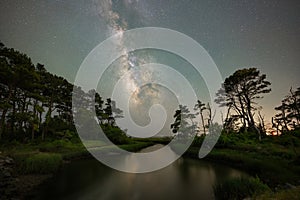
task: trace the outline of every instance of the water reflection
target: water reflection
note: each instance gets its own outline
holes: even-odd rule
[[[213,199],[212,187],[216,182],[221,182],[230,177],[238,177],[244,175],[243,173],[234,169],[221,165],[214,164],[198,160],[181,158],[171,165],[158,171],[144,174],[132,174],[120,172],[109,168],[101,164],[96,160],[84,160],[73,162],[65,167],[52,179],[41,188],[37,199],[59,199],[106,200],[116,199],[133,200],[174,199],[172,200],[181,199]],[[126,162],[132,162],[129,157]],[[143,151],[149,151],[148,148]]]

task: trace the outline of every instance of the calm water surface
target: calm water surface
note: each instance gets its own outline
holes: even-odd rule
[[[226,166],[203,161],[185,158],[181,158],[167,167],[158,171],[144,174],[133,174],[120,172],[110,168],[93,159],[85,160],[75,161],[67,165],[50,180],[45,183],[39,190],[37,199],[50,200],[60,200],[58,199],[71,200],[136,200],[166,200],[170,199],[174,200],[205,199],[213,199],[212,187],[215,183],[219,183],[231,177],[247,176],[242,172]],[[144,150],[147,151],[153,149],[153,146]]]

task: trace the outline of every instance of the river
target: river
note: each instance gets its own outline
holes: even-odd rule
[[[205,199],[213,199],[213,185],[221,182],[231,177],[248,176],[242,172],[224,165],[217,164],[200,160],[185,158],[181,158],[170,165],[160,170],[154,172],[142,174],[135,174],[119,172],[104,165],[94,159],[81,160],[72,162],[64,167],[52,178],[40,187],[36,199],[48,200],[73,200],[77,199],[84,200],[148,200],[170,199],[174,200]],[[154,147],[150,147],[143,150],[143,152],[151,151]]]

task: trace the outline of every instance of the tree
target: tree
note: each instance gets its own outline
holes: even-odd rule
[[[5,129],[5,124],[9,123],[10,131],[12,135],[15,130],[15,126],[18,125],[18,130],[21,130],[22,126],[27,123],[23,121],[29,116],[25,116],[25,111],[27,111],[29,106],[31,102],[31,96],[30,98],[31,89],[34,85],[38,78],[31,60],[28,56],[17,51],[12,48],[8,48],[1,44],[0,51],[0,80],[1,96],[0,107],[1,111],[0,136],[4,133]]]
[[[260,71],[256,68],[249,68],[247,69],[242,69],[238,70],[232,75],[226,78],[222,86],[217,95],[216,103],[220,104],[220,106],[227,106],[231,115],[237,116],[241,119],[242,127],[245,131],[247,129],[253,131],[258,132],[257,126],[256,126],[254,118],[255,111],[259,108],[255,100],[263,97],[262,95],[270,92],[272,90],[268,87],[272,84],[266,80],[266,74],[260,74]]]
[[[110,98],[109,97],[106,101],[105,106],[106,104],[106,108],[104,110],[105,116],[104,114],[104,119],[108,120],[107,121],[107,125],[109,125],[113,126],[113,125],[115,121],[113,117],[112,104],[112,102]]]
[[[95,109],[96,115],[100,124],[102,125],[103,124],[104,114],[103,106],[104,100],[103,102],[101,95],[100,97],[99,93],[96,93],[95,96]]]
[[[173,132],[174,134],[177,133],[180,127],[181,121],[181,109],[177,110],[176,109],[174,116],[172,116],[176,119],[175,120],[173,124],[171,124],[172,133]]]
[[[190,113],[189,109],[185,106],[179,105],[179,109],[175,111],[175,113],[173,117],[175,118],[175,120],[173,124],[171,124],[171,128],[172,132],[177,134],[180,137],[177,137],[183,139],[189,137],[195,133],[197,131],[196,126],[196,125],[193,120],[195,118],[195,114]]]
[[[275,116],[272,119],[273,128],[276,128],[277,132],[281,132],[288,131],[291,129],[295,129],[300,127],[300,87],[295,91],[291,88],[290,90],[290,94],[285,97],[281,102],[280,106],[274,107],[277,112]]]
[[[205,135],[206,133],[206,127],[203,114],[203,110],[204,111],[208,108],[206,108],[204,103],[203,103],[199,100],[197,100],[197,103],[194,108],[195,111],[199,111],[195,114],[200,114],[201,119],[202,123],[203,131]]]
[[[66,138],[66,135],[70,135],[70,131],[75,133],[75,127],[73,121],[73,117],[81,118],[80,124],[76,124],[77,128],[93,125],[94,127],[90,128],[87,134],[88,138],[93,138],[95,131],[99,126],[93,122],[93,111],[96,111],[96,115],[102,124],[106,122],[111,126],[104,127],[109,131],[113,138],[117,138],[119,142],[127,139],[125,133],[115,126],[115,119],[122,117],[122,111],[116,107],[116,103],[108,98],[105,109],[103,106],[103,101],[101,96],[93,90],[86,92],[79,87],[75,86],[62,77],[53,74],[47,71],[44,65],[38,63],[35,67],[30,58],[26,55],[19,52],[12,48],[7,48],[0,42],[0,139],[17,140],[25,141],[34,140],[39,137],[44,140],[45,137],[58,138]],[[72,102],[76,108],[72,109]],[[83,115],[78,115],[83,112]],[[95,99],[95,102],[91,101]]]
[[[288,112],[287,116],[291,121],[292,122],[291,126],[294,128],[296,128],[300,126],[300,86],[295,92],[291,87],[290,91],[290,95],[286,98],[288,98]]]
[[[112,126],[116,125],[115,124],[115,120],[116,118],[120,118],[124,117],[122,115],[123,111],[116,107],[116,102],[111,100],[109,97],[106,101],[105,106],[106,104],[106,108],[104,108],[104,118],[107,122],[107,125]]]
[[[7,138],[14,139],[18,138],[26,140],[29,138],[34,139],[36,134],[42,132],[42,139],[48,130],[48,123],[55,118],[54,114],[58,114],[55,119],[56,121],[61,120],[68,124],[70,129],[73,127],[71,98],[72,94],[73,85],[63,78],[49,73],[42,64],[39,64],[35,67],[28,56],[17,51],[12,48],[7,48],[1,42],[0,49],[0,132],[0,138],[5,133],[9,133]]]

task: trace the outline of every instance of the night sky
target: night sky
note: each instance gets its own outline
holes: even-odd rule
[[[300,71],[299,67],[300,49],[300,0],[216,0],[212,1],[206,0],[183,1],[177,0],[122,0],[116,1],[72,0],[0,0],[0,39],[6,46],[14,48],[29,55],[35,63],[43,63],[49,71],[64,77],[70,81],[74,80],[77,70],[84,59],[93,48],[117,30],[126,30],[139,27],[151,26],[168,28],[179,31],[193,38],[207,50],[215,62],[224,78],[233,73],[236,69],[255,66],[263,73],[267,73],[267,78],[272,84],[272,92],[266,96],[261,102],[264,108],[263,112],[269,119],[274,113],[274,107],[280,104],[281,99],[287,94],[291,86],[295,88],[300,86]],[[118,21],[113,17],[118,16]]]

